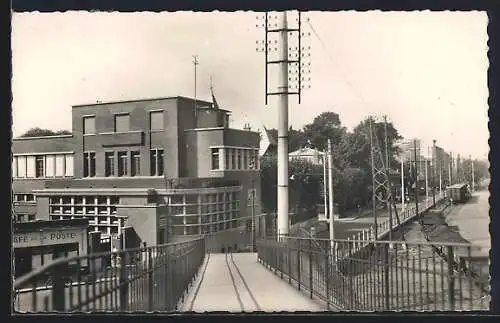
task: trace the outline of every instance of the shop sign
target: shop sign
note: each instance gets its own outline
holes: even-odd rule
[[[82,232],[74,230],[61,230],[57,231],[46,231],[23,233],[15,233],[13,238],[13,242],[14,248],[18,248],[27,247],[47,245],[70,243],[80,242]]]

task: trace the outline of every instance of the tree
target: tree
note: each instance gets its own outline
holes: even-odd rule
[[[324,112],[314,118],[313,122],[304,126],[303,130],[306,138],[309,139],[313,147],[319,150],[326,150],[327,146],[327,140],[331,139],[333,147],[339,144],[346,131],[345,127],[342,127],[339,115],[337,113],[329,111],[330,112]]]
[[[307,143],[307,139],[304,132],[301,130],[294,129],[290,125],[288,132],[288,146],[289,152],[292,152],[304,147]],[[276,129],[268,129],[268,131],[272,137],[277,139],[278,137],[278,130]]]
[[[290,210],[295,209],[299,212],[305,210],[310,211],[316,215],[316,206],[320,199],[322,186],[321,184],[323,173],[322,167],[300,159],[295,159],[289,162],[289,192]],[[263,208],[266,212],[276,212],[277,208],[277,159],[273,156],[267,157],[261,159],[261,173],[260,171],[262,192],[261,197]]]
[[[60,130],[55,132],[51,130],[47,129],[42,129],[38,127],[36,127],[30,129],[20,136],[21,137],[37,137],[46,136],[65,135],[69,135],[72,133],[66,130]]]

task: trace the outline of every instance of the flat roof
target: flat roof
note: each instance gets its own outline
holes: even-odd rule
[[[171,96],[167,97],[145,98],[139,99],[125,100],[117,101],[99,102],[84,104],[73,105],[72,108],[91,106],[106,105],[113,104],[128,103],[133,102],[152,101],[161,100],[182,99],[190,100],[194,101],[194,98],[192,98],[181,96]],[[201,103],[205,103],[210,105],[214,104],[211,102],[197,99],[196,101]]]

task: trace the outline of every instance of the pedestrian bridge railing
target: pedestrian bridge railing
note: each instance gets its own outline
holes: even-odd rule
[[[148,311],[174,311],[193,282],[196,275],[205,258],[205,240],[201,238],[183,242],[112,252],[93,254],[57,260],[17,279],[14,283],[14,310],[18,312],[125,312]]]
[[[257,243],[258,260],[282,278],[297,286],[299,290],[305,290],[311,298],[315,297],[324,301],[331,307],[342,310],[361,311],[434,311],[461,310],[489,310],[489,260],[484,258],[478,259],[472,256],[475,250],[480,247],[468,244],[426,243],[414,243],[403,241],[368,241],[334,240],[332,245],[331,240],[289,237],[260,239]],[[369,244],[365,248],[356,250],[355,244]]]
[[[383,240],[383,238],[387,236],[390,231],[394,231],[399,227],[416,218],[417,216],[417,210],[415,206],[407,203],[405,210],[398,210],[398,214],[399,222],[394,213],[392,214],[392,220],[385,218],[377,224],[377,233],[378,239]],[[374,240],[375,236],[375,231],[373,227],[369,227],[360,231],[347,239],[353,241],[353,251],[357,251],[363,249],[368,245],[368,241]],[[444,193],[439,193],[434,198],[430,198],[425,201],[419,203],[419,215],[420,215],[426,212],[430,209],[434,207],[433,203],[435,198],[436,205],[448,202]]]

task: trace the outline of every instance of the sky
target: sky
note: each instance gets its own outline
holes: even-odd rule
[[[211,100],[210,85],[212,79],[215,96],[221,108],[233,111],[231,122],[237,129],[249,122],[253,129],[278,128],[277,101],[272,97],[265,106],[265,81],[264,54],[256,51],[256,41],[264,40],[264,30],[256,27],[258,12],[210,13],[114,13],[67,12],[63,13],[12,13],[12,51],[13,135],[17,136],[33,127],[71,130],[71,106],[80,104],[172,96],[194,96],[194,71],[192,55],[198,54],[197,79],[197,98]],[[405,138],[419,137],[429,145],[434,138],[445,150],[484,159],[488,152],[487,21],[486,12],[387,12],[373,11],[365,12],[346,11],[342,12],[304,12],[303,32],[312,34],[303,41],[310,48],[311,76],[310,89],[304,90],[300,106],[296,97],[290,97],[289,122],[293,128],[300,128],[322,112],[331,111],[338,113],[343,125],[351,129],[367,116],[387,117]],[[276,75],[272,68],[270,78]]]

